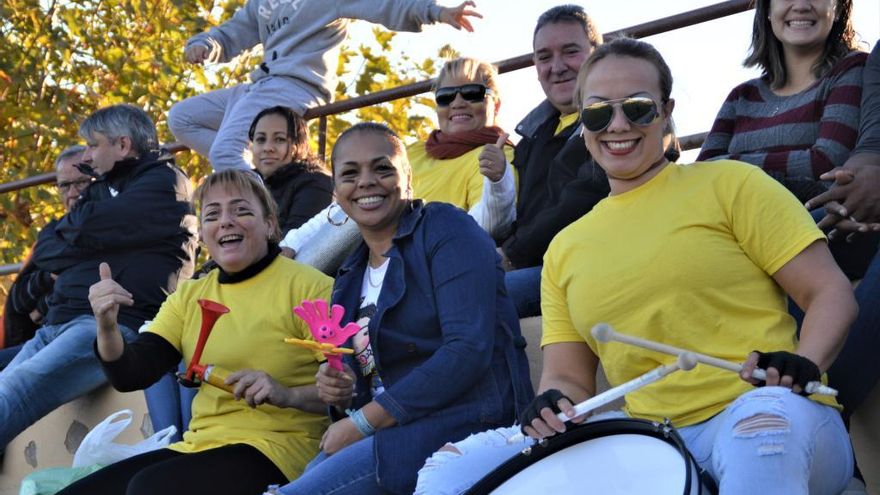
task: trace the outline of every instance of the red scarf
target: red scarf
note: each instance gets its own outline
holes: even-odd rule
[[[495,144],[499,138],[504,132],[500,127],[494,126],[489,127],[484,127],[478,130],[454,133],[444,133],[439,130],[433,130],[425,144],[425,148],[428,155],[433,158],[442,160],[456,158],[474,149],[487,144]]]

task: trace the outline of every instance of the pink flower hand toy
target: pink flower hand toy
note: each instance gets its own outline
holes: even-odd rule
[[[354,353],[352,349],[338,347],[359,331],[360,327],[355,323],[349,323],[343,328],[340,324],[345,311],[341,305],[334,305],[330,309],[326,300],[317,299],[313,302],[306,300],[292,310],[295,314],[305,321],[317,343],[293,338],[284,339],[286,342],[323,352],[330,366],[339,371],[343,371],[342,362],[342,354],[349,354]]]

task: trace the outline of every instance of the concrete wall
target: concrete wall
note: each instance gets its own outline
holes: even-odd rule
[[[7,446],[0,470],[0,495],[18,495],[21,479],[35,470],[50,467],[71,467],[74,453],[87,432],[110,414],[123,409],[131,409],[134,413],[134,418],[129,428],[118,437],[118,441],[124,443],[135,443],[152,434],[153,429],[148,416],[143,392],[119,393],[107,386],[63,406],[54,411],[19,435]]]

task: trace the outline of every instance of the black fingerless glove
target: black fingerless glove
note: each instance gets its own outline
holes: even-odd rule
[[[779,373],[780,378],[784,376],[790,376],[795,384],[799,385],[802,388],[801,395],[808,395],[805,390],[808,382],[821,380],[821,374],[817,365],[809,359],[803,356],[785,351],[780,351],[764,353],[759,351],[755,351],[759,356],[757,367],[764,369],[775,368]],[[758,386],[764,386],[766,382],[762,381]]]
[[[549,408],[556,414],[561,412],[557,404],[562,399],[567,399],[571,403],[571,399],[557,389],[550,389],[535,397],[531,403],[524,409],[519,418],[519,422],[521,429],[526,426],[530,426],[533,420],[540,417],[540,411],[545,408]]]

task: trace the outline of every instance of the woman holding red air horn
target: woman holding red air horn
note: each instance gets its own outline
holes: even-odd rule
[[[220,268],[201,279],[185,282],[165,301],[158,314],[131,344],[123,343],[115,324],[119,305],[131,304],[131,294],[113,280],[108,265],[101,264],[101,281],[90,289],[90,300],[98,322],[97,351],[112,385],[122,391],[141,389],[153,383],[182,359],[190,363],[190,371],[216,364],[215,375],[222,369],[236,370],[218,384],[232,392],[213,386],[201,386],[192,404],[193,418],[181,442],[110,465],[66,488],[62,494],[160,494],[165,495],[203,493],[240,495],[260,493],[268,484],[282,484],[300,475],[307,462],[318,452],[319,441],[327,425],[324,405],[319,399],[314,379],[322,354],[283,344],[284,337],[312,339],[307,326],[291,312],[304,299],[329,298],[332,280],[316,270],[279,256],[277,214],[270,194],[251,173],[229,170],[210,175],[195,193],[200,212],[201,239]],[[205,317],[217,317],[215,325],[202,330],[202,306],[208,306]]]

